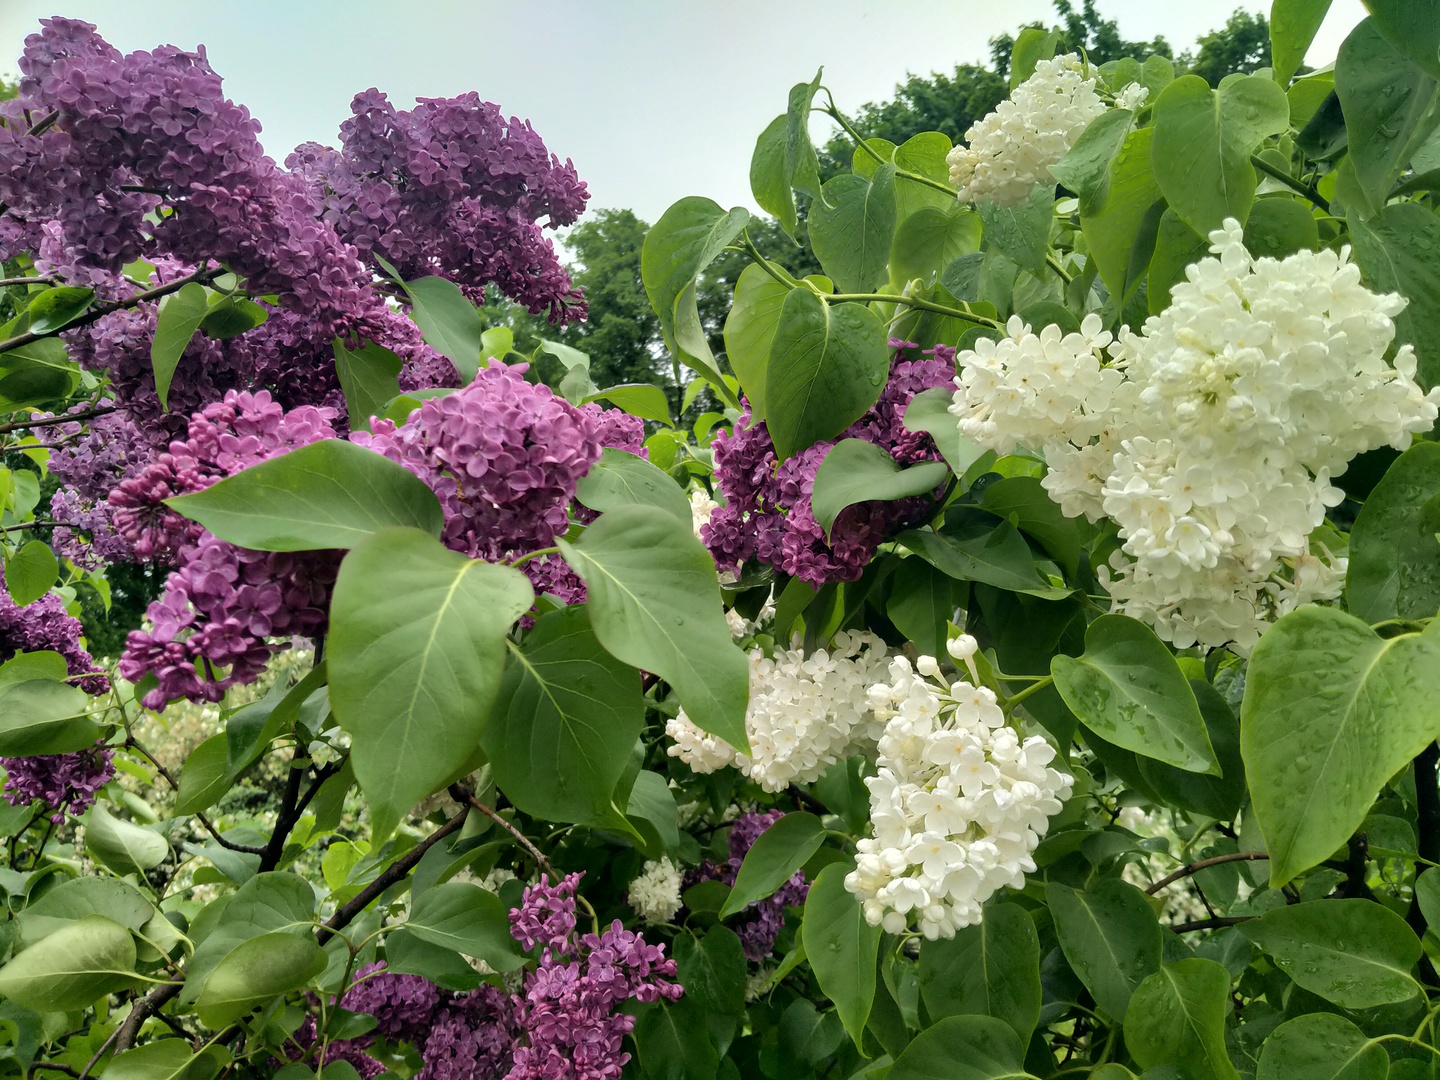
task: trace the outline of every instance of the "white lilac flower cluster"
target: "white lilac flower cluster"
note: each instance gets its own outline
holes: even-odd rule
[[[1436,422],[1440,390],[1425,394],[1415,382],[1416,359],[1409,345],[1385,362],[1404,299],[1367,290],[1347,251],[1298,252],[1282,260],[1251,257],[1238,222],[1231,218],[1211,236],[1213,257],[1199,261],[1172,291],[1172,305],[1136,333],[1125,328],[1114,342],[1091,315],[1076,335],[1048,327],[1039,334],[1012,318],[1005,339],[960,354],[952,412],[967,437],[1002,454],[1020,445],[1044,454],[1049,469],[1043,485],[1065,514],[1115,521],[1123,545],[1100,572],[1117,610],[1145,621],[1177,646],[1251,648],[1269,622],[1303,603],[1336,598],[1343,582],[1346,560],[1312,549],[1309,537],[1343,495],[1331,482],[1357,454],[1386,445],[1402,449]]]
[[[841,632],[835,636],[832,647],[807,654],[796,645],[771,657],[758,647],[750,651],[750,699],[745,723],[751,754],[740,754],[731,744],[698,728],[683,711],[666,723],[672,744],[667,752],[688,764],[695,772],[708,773],[733,765],[767,791],[780,791],[791,783],[811,783],[836,762],[873,748],[882,728],[872,714],[867,694],[869,686],[882,677],[889,657],[884,642],[873,634]]]
[[[867,779],[873,836],[858,840],[856,868],[846,877],[846,887],[860,898],[867,922],[900,934],[914,918],[925,938],[952,937],[957,929],[980,922],[983,902],[1003,887],[1022,888],[1025,874],[1036,869],[1032,854],[1071,791],[1074,778],[1050,767],[1056,751],[1042,736],[1021,737],[1008,723],[992,692],[961,680],[947,683],[935,658],[922,655],[913,666],[904,656],[892,659],[888,682],[871,686],[870,697],[876,716],[888,718],[878,746],[877,774]],[[951,643],[952,656],[973,655],[973,639],[962,637]]]
[[[682,876],[678,867],[668,857],[656,861],[652,860],[645,863],[640,874],[630,883],[626,899],[643,922],[652,924],[667,923],[672,919],[682,906],[681,894]]]
[[[998,108],[971,126],[964,136],[968,144],[955,147],[947,157],[951,183],[957,185],[961,201],[986,202],[1002,206],[1023,205],[1038,184],[1054,184],[1049,169],[1068,153],[1088,124],[1108,108],[1096,90],[1096,78],[1077,54],[1070,53],[1038,62],[1033,75],[1017,86]],[[1132,92],[1124,99],[1137,105],[1142,98]]]

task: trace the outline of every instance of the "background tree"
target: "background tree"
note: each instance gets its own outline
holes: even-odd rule
[[[1265,15],[1238,9],[1231,16],[1225,26],[1201,38],[1198,53],[1188,65],[1189,73],[1202,76],[1213,85],[1217,85],[1221,78],[1233,72],[1251,73],[1271,64],[1270,28]]]

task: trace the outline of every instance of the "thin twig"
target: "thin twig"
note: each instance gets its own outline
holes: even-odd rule
[[[546,856],[513,824],[492,808],[479,801],[472,796],[469,800],[469,804],[511,834],[518,844],[534,858],[544,872],[548,874],[553,882],[559,880],[552,865]]]
[[[264,855],[266,847],[240,844],[225,839],[210,820],[202,812],[194,815],[209,833],[223,848],[242,853]],[[152,765],[161,777],[165,779],[172,789],[178,792],[179,788],[178,783],[162,763],[146,748],[132,737],[127,737],[126,746],[140,752]]]
[[[1145,889],[1146,893],[1152,895],[1175,881],[1185,878],[1211,866],[1234,862],[1268,860],[1268,852],[1241,852],[1221,855],[1196,861],[1182,867],[1154,883]]]
[[[1267,162],[1258,155],[1251,155],[1251,164],[1260,171],[1284,184],[1305,197],[1328,215],[1331,209],[1329,203],[1314,186],[1306,184]]]
[[[132,1047],[145,1020],[179,994],[184,985],[182,981],[161,984],[142,997],[135,1001],[128,1016],[117,1030],[116,1051],[122,1052]]]
[[[19,421],[0,424],[0,434],[6,434],[16,431],[51,426],[60,424],[80,421],[110,414],[116,411],[115,407],[98,407],[91,410],[65,415],[60,415],[28,421]]]
[[[1170,925],[1166,928],[1175,933],[1182,933],[1208,929],[1222,928],[1253,920],[1256,916],[1236,916],[1234,917],[1217,917]]]
[[[26,277],[6,278],[0,279],[0,287],[22,286],[26,286],[34,284],[51,284],[55,283],[57,279],[52,276],[41,276],[37,277]]]

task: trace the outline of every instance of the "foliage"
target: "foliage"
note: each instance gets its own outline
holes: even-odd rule
[[[1440,909],[1440,591],[1435,173],[1439,14],[1378,0],[1329,71],[1276,81],[1263,59],[1298,67],[1327,5],[1278,0],[1269,20],[1236,17],[1179,73],[1163,42],[1130,43],[1090,5],[1059,4],[1064,30],[1022,29],[999,76],[911,82],[895,105],[844,113],[820,78],[797,82],[755,145],[752,194],[771,219],[688,195],[650,226],[611,210],[574,229],[572,282],[544,230],[575,220],[585,186],[531,129],[470,94],[398,111],[375,90],[358,96],[336,150],[303,146],[280,169],[201,55],[167,48],[121,56],[83,22],[46,19],[21,58],[20,104],[0,112],[0,234],[10,318],[0,334],[0,765],[1,769],[0,1076],[460,1078],[1183,1077],[1430,1076],[1435,1062]],[[813,145],[812,113],[838,123],[851,144]]]

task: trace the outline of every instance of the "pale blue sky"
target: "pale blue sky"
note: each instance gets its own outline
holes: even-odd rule
[[[986,58],[988,38],[1053,13],[1049,0],[607,0],[183,0],[0,0],[0,71],[12,72],[23,41],[41,17],[61,13],[93,21],[107,39],[125,52],[165,43],[189,48],[203,42],[231,97],[247,105],[262,123],[265,148],[278,159],[303,140],[333,143],[355,92],[377,85],[403,108],[417,96],[449,96],[471,89],[533,123],[553,151],[574,161],[591,188],[591,207],[630,207],[650,222],[680,196],[703,193],[724,204],[750,204],[748,164],[755,137],[783,107],[788,88],[825,64],[825,80],[844,109],[887,97],[908,72],[927,73]],[[1178,50],[1222,23],[1237,6],[1268,11],[1264,0],[1099,0],[1099,8],[1133,40],[1164,34]],[[1360,0],[1335,0],[1309,61],[1327,63],[1346,34],[1364,15]]]

